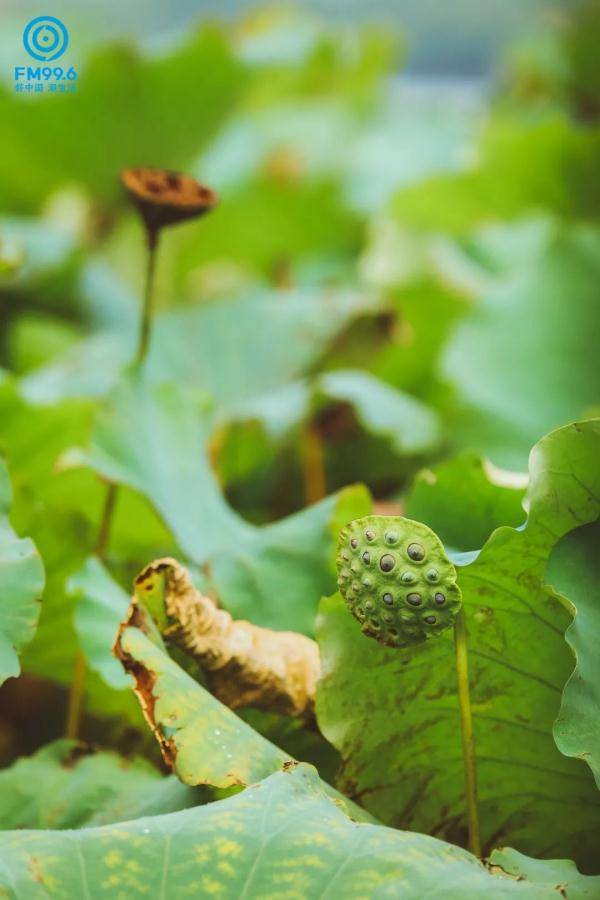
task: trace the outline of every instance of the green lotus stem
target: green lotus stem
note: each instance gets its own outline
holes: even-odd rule
[[[477,789],[475,743],[472,720],[468,668],[468,652],[466,622],[463,608],[456,617],[454,628],[457,678],[462,742],[465,776],[465,785],[469,839],[469,849],[476,857],[481,857],[481,846]]]
[[[467,635],[461,592],[456,582],[456,569],[446,554],[439,538],[432,530],[422,523],[401,517],[371,515],[350,522],[340,533],[337,560],[339,589],[348,607],[361,626],[362,633],[386,646],[401,649],[427,641],[454,627],[459,706],[465,776],[469,848],[474,855],[481,857],[481,846],[477,794],[475,745],[473,732],[468,672]]]
[[[314,504],[324,498],[327,492],[323,442],[316,426],[309,424],[304,432],[301,443],[301,461],[304,484],[304,492],[306,505]]]
[[[78,649],[76,655],[72,680],[69,692],[65,733],[68,739],[78,739],[80,729],[87,668],[84,654]],[[117,485],[110,483],[107,488],[95,548],[95,553],[98,558],[104,561],[110,533],[110,528],[114,511],[117,494]]]
[[[147,354],[149,346],[154,308],[153,304],[157,248],[160,229],[147,227],[147,259],[143,310],[136,361],[139,365],[143,362]]]

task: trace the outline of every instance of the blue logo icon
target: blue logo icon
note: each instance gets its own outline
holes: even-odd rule
[[[51,16],[40,16],[31,20],[25,29],[23,36],[23,43],[26,50],[33,58],[48,62],[56,59],[63,55],[68,46],[69,40],[68,32],[65,26],[58,18]]]

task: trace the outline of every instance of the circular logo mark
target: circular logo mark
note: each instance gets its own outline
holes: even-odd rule
[[[26,50],[33,58],[43,61],[51,61],[57,59],[66,51],[69,41],[69,36],[66,27],[58,18],[51,16],[40,16],[31,20],[26,27],[23,36],[23,43]]]

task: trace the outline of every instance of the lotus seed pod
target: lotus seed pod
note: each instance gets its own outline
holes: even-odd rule
[[[216,205],[218,199],[216,193],[190,176],[177,172],[155,168],[143,167],[121,171],[121,181],[126,191],[138,209],[148,229],[155,231],[165,226],[204,215]]]
[[[340,591],[353,615],[360,622],[363,633],[388,646],[399,648],[420,643],[452,626],[461,605],[461,593],[456,583],[456,570],[446,555],[442,543],[433,531],[421,523],[401,517],[387,516],[369,516],[352,522],[340,532],[337,557]],[[352,581],[348,579],[348,564],[353,576]]]

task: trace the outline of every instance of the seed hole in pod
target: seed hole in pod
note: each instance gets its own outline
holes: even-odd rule
[[[357,549],[358,545],[358,541],[356,538],[352,538],[350,542],[352,549]]]
[[[417,593],[409,593],[406,598],[408,603],[412,606],[416,607],[421,605],[422,601],[421,595]]]
[[[367,600],[365,604],[365,608],[367,611],[371,611],[375,608],[374,604],[371,600]]]
[[[398,532],[391,530],[385,533],[384,540],[388,545],[392,546],[398,543],[399,537]]]
[[[356,594],[360,593],[361,589],[361,585],[356,581],[355,580],[352,584],[352,589]]]
[[[431,583],[437,583],[439,576],[437,570],[432,568],[426,572],[426,579]]]
[[[446,601],[446,598],[444,594],[440,592],[437,592],[434,597],[436,605],[440,606],[444,605]]]
[[[407,571],[401,574],[401,581],[406,584],[410,584],[415,583],[416,577],[411,571]]]
[[[370,529],[367,529],[364,534],[365,537],[367,541],[372,542],[376,539],[376,532]]]
[[[365,613],[362,607],[357,607],[355,611],[355,614],[357,618],[362,622],[365,618]]]
[[[361,570],[361,566],[357,560],[354,560],[350,566],[351,570],[354,574],[360,574]]]
[[[392,594],[388,593],[384,593],[382,597],[383,602],[387,605],[392,606],[394,602],[394,599]]]
[[[384,611],[382,615],[384,622],[388,623],[388,624],[393,622],[394,621],[394,617],[393,616],[390,612]]]
[[[408,623],[412,622],[414,617],[413,614],[407,611],[404,611],[400,613],[400,620],[404,623]]]
[[[395,558],[390,554],[384,554],[381,558],[380,563],[380,567],[383,572],[388,572],[392,571],[396,563]]]
[[[370,618],[368,621],[369,625],[375,630],[379,630],[381,627],[379,620],[374,618]]]
[[[372,589],[373,585],[373,581],[370,576],[366,576],[362,579],[362,583],[364,587],[368,590]]]
[[[411,543],[407,549],[407,553],[410,559],[414,561],[422,561],[425,557],[425,550],[420,544],[416,543]]]
[[[346,561],[348,561],[350,560],[350,556],[345,550],[341,552],[341,558]]]
[[[398,632],[396,629],[392,628],[389,629],[389,633],[392,637],[396,637],[398,636]]]
[[[436,616],[433,615],[429,615],[424,617],[423,621],[428,625],[432,625],[436,624],[437,620]]]
[[[362,559],[365,564],[369,566],[371,559],[369,551],[364,551],[362,555]]]

